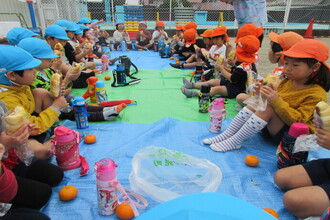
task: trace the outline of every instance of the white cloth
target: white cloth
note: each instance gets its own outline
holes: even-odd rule
[[[225,56],[226,54],[226,47],[224,44],[222,47],[218,48],[216,47],[218,46],[214,45],[210,48],[209,52],[212,57],[217,58],[221,56]],[[209,58],[209,61],[212,66],[214,66],[216,61],[213,60]]]

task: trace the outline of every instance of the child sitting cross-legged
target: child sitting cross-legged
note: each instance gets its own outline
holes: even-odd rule
[[[184,87],[181,88],[182,93],[188,98],[197,97],[200,91],[192,90],[190,89],[200,89],[203,84],[208,84],[212,87],[210,92],[210,96],[219,95],[230,98],[234,98],[240,93],[245,92],[248,73],[252,70],[256,72],[255,66],[253,64],[255,61],[255,54],[259,48],[259,41],[255,36],[249,35],[239,39],[238,45],[236,49],[236,60],[235,66],[232,67],[231,72],[228,72],[225,67],[225,61],[221,64],[215,64],[215,69],[220,72],[220,79],[212,79],[208,81],[204,82],[195,82],[197,83],[190,82],[184,77],[183,79]]]
[[[311,133],[315,133],[315,128],[313,125],[313,112],[318,102],[327,100],[326,92],[328,92],[330,87],[330,71],[328,65],[324,62],[328,59],[329,53],[329,49],[327,45],[322,42],[311,39],[306,39],[298,42],[288,50],[281,53],[285,56],[284,69],[284,73],[286,78],[282,79],[278,87],[272,83],[265,85],[260,82],[256,83],[254,90],[255,94],[260,94],[268,103],[264,111],[255,111],[254,108],[248,105],[244,107],[232,121],[226,130],[222,133],[214,137],[203,140],[204,144],[208,144],[215,151],[219,151],[223,152],[240,148],[244,140],[261,131],[268,139],[274,141],[277,145],[292,123],[297,122],[308,124]]]

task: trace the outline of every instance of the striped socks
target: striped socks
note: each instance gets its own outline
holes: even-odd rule
[[[241,147],[241,143],[248,138],[262,130],[267,124],[268,122],[260,118],[254,114],[253,114],[243,126],[233,135],[229,138],[221,142],[210,144],[210,148],[215,151],[224,152],[231,150],[238,149]]]
[[[235,134],[244,124],[251,116],[254,113],[246,107],[244,107],[234,118],[226,130],[222,133],[214,137],[205,139],[203,141],[204,144],[208,144],[208,145],[223,141]]]

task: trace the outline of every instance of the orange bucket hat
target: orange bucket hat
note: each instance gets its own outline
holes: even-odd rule
[[[237,43],[239,39],[240,38],[248,35],[252,35],[256,37],[262,36],[264,29],[263,27],[258,27],[252,24],[246,24],[240,27],[238,31],[236,37],[235,43]]]
[[[177,25],[175,30],[184,30],[184,26],[182,25]]]
[[[197,24],[194,22],[189,22],[184,26],[184,30],[193,29],[195,29],[196,31],[197,27]]]
[[[256,61],[255,54],[259,50],[260,46],[260,43],[258,38],[252,35],[248,35],[240,38],[237,43],[236,50],[236,57],[237,61],[242,62],[250,63],[254,63]]]
[[[208,29],[204,31],[200,36],[207,38],[211,38],[214,31],[213,29]]]
[[[165,27],[165,23],[162,21],[157,21],[156,24],[156,26],[163,27]]]
[[[312,39],[305,39],[298,42],[292,46],[289,50],[281,52],[279,53],[286,56],[296,58],[313,58],[321,62],[330,70],[330,69],[329,65],[325,62],[329,57],[329,47],[324,43],[320,41]]]
[[[218,37],[216,36],[226,35],[226,41],[224,42],[229,42],[229,37],[227,33],[227,28],[224,26],[220,26],[216,28],[215,28],[213,32],[212,37]]]
[[[294,32],[291,31],[280,34],[274,33],[275,32],[270,32],[268,35],[269,39],[274,42],[279,44],[283,49],[285,51],[292,47],[295,44],[300,41],[304,39],[302,36]]]
[[[196,43],[196,30],[192,28],[187,30],[186,30],[183,35],[184,41],[185,39],[185,44],[186,46]]]

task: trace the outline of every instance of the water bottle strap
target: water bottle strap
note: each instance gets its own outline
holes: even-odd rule
[[[86,158],[80,155],[81,165],[80,172],[80,176],[84,176],[88,174],[88,170],[90,169],[89,165],[86,159],[84,159]]]
[[[117,187],[116,185],[117,190],[121,193],[122,197],[122,198],[125,202],[129,203],[131,207],[133,210],[135,217],[140,215],[138,211],[137,208],[142,209],[146,208],[148,206],[148,202],[141,196],[132,192],[132,191],[126,188],[124,188],[117,180]],[[134,201],[129,197],[132,196],[134,197],[136,201]]]

